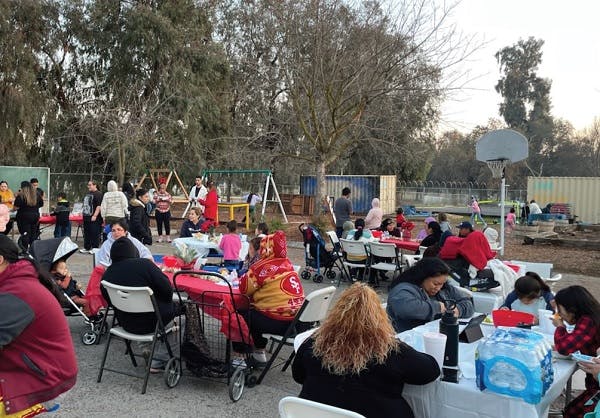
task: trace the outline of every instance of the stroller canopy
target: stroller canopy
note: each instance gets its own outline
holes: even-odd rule
[[[69,237],[60,237],[62,238],[57,238],[42,240],[36,240],[31,244],[30,251],[31,256],[39,263],[41,267],[49,271],[53,263],[61,259],[66,260],[77,251],[78,247]]]

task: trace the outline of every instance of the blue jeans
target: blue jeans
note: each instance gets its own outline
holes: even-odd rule
[[[71,224],[70,222],[65,225],[55,225],[54,232],[54,238],[65,237],[70,237],[71,235]]]

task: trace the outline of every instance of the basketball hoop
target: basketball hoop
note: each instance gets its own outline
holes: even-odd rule
[[[508,165],[509,161],[508,159],[499,159],[497,160],[490,160],[486,161],[486,163],[490,169],[492,173],[493,178],[502,178],[504,175],[504,168]]]

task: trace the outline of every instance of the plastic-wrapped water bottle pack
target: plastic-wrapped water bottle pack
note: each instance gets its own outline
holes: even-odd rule
[[[476,354],[476,380],[478,388],[483,391],[485,389],[498,393],[521,398],[527,402],[534,404],[540,401],[554,380],[554,375],[552,363],[552,347],[542,334],[527,329],[499,327],[491,336],[479,343]]]

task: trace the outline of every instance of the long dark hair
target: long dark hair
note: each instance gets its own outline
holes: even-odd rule
[[[576,321],[585,315],[590,316],[590,317],[596,326],[600,325],[600,304],[586,288],[578,285],[573,285],[558,291],[555,296],[556,303],[564,308],[568,312],[574,315]]]
[[[439,223],[435,221],[431,221],[430,223],[429,221],[428,228],[430,228],[432,231],[432,235],[435,237],[440,238],[442,233],[440,224]]]
[[[64,296],[54,281],[51,277],[49,272],[42,270],[37,262],[28,254],[19,254],[19,250],[17,246],[8,236],[0,234],[0,254],[10,265],[20,260],[26,260],[32,264],[38,276],[38,280],[44,287],[48,289],[61,305],[65,301]]]
[[[354,240],[359,240],[362,236],[365,225],[365,223],[364,219],[360,218],[355,221],[355,226],[356,230],[353,237]]]
[[[406,282],[420,286],[425,279],[432,277],[443,275],[448,275],[450,272],[448,265],[440,259],[436,257],[428,257],[420,260],[413,266],[394,279],[390,285],[390,289],[391,289],[401,282]]]

